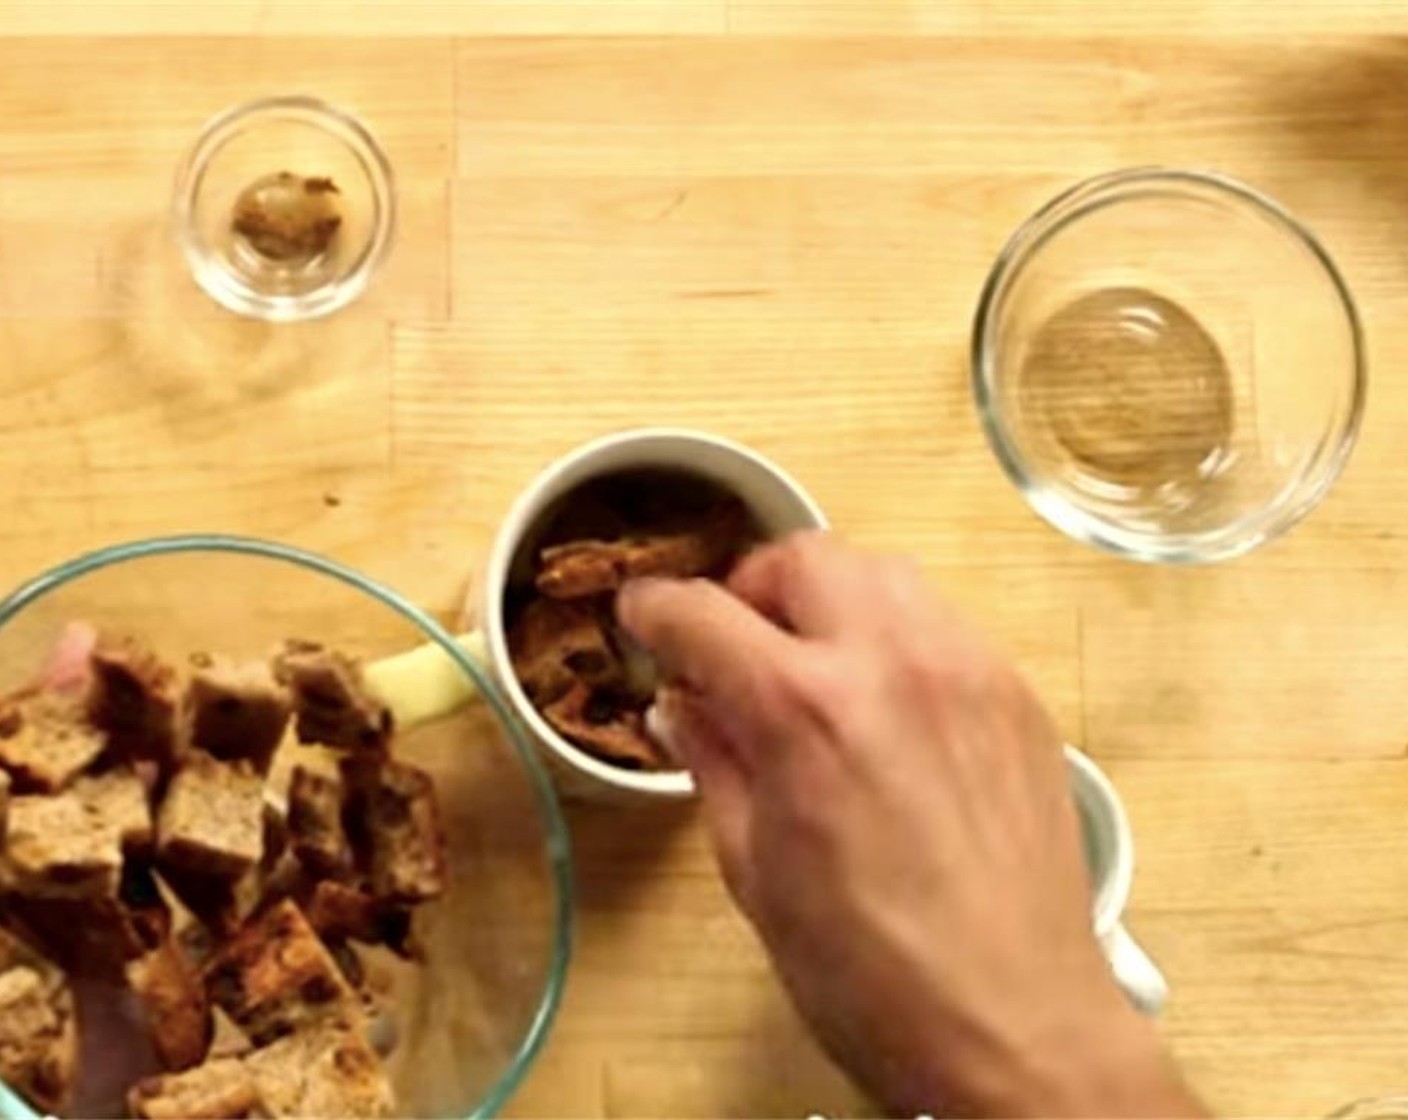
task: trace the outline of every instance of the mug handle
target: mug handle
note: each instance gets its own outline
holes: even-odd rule
[[[398,727],[408,728],[452,713],[477,696],[472,682],[442,647],[433,641],[413,649],[366,664],[363,673],[366,683],[388,706]],[[482,631],[476,629],[457,636],[455,640],[460,649],[487,674],[488,660]]]
[[[1130,935],[1122,924],[1118,923],[1100,939],[1117,982],[1137,1009],[1147,1015],[1157,1015],[1165,1005],[1169,992],[1167,981],[1149,956]]]
[[[0,1117],[4,1120],[52,1120],[33,1109],[16,1093],[0,1082]]]

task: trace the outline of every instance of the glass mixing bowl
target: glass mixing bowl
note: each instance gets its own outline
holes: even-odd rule
[[[31,680],[68,621],[85,620],[104,630],[140,635],[173,662],[199,650],[260,658],[289,636],[316,640],[369,661],[432,643],[442,649],[482,699],[397,736],[396,755],[429,771],[436,781],[449,841],[452,889],[416,918],[428,953],[425,966],[397,968],[391,1004],[399,1041],[387,1062],[402,1116],[476,1117],[494,1114],[518,1085],[541,1045],[558,1005],[568,960],[572,919],[572,889],[567,831],[548,778],[489,681],[440,624],[398,594],[334,562],[287,546],[230,536],[187,536],[123,544],[77,558],[27,583],[0,602],[0,693]],[[123,1103],[81,1080],[79,1102],[103,1115],[125,1115]],[[0,1084],[0,1118],[29,1120],[33,1114]],[[304,749],[284,746],[282,756]]]

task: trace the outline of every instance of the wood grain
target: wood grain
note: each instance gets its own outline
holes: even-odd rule
[[[537,469],[584,438],[636,423],[688,423],[748,441],[802,477],[844,533],[868,547],[912,554],[1034,677],[1064,730],[1107,764],[1126,795],[1141,851],[1130,923],[1168,972],[1174,991],[1165,1033],[1201,1088],[1225,1115],[1320,1115],[1354,1097],[1405,1088],[1401,1041],[1408,1036],[1408,707],[1407,452],[1400,430],[1408,396],[1408,39],[1408,9],[1372,0],[971,2],[931,0],[541,0],[407,4],[121,0],[65,5],[0,0],[0,577],[8,584],[86,548],[157,533],[211,528],[273,537],[335,554],[453,621],[503,511]],[[1353,464],[1328,502],[1290,536],[1237,565],[1203,571],[1135,568],[1068,542],[1031,515],[990,456],[968,400],[967,333],[985,271],[1014,226],[1057,190],[1088,174],[1149,161],[1219,167],[1276,194],[1322,234],[1362,304],[1372,372],[1371,406]],[[688,812],[636,817],[581,806],[572,810],[582,909],[575,969],[554,1038],[512,1107],[519,1116],[748,1116],[872,1112],[806,1036],[717,880],[702,833]],[[401,223],[397,251],[367,299],[327,322],[272,328],[225,317],[195,289],[172,249],[166,224],[173,172],[203,120],[232,102],[294,87],[350,106],[381,136],[397,168]]]

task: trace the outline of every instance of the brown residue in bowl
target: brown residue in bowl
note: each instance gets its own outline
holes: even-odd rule
[[[328,251],[342,223],[340,192],[332,179],[324,177],[303,177],[288,171],[281,171],[252,182],[236,199],[230,228],[262,256],[282,264],[298,263],[314,259]]]

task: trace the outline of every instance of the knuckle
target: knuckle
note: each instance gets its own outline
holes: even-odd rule
[[[867,665],[851,665],[846,658],[832,654],[808,659],[792,666],[791,686],[795,703],[812,721],[834,735],[842,735],[865,705],[859,702],[867,688]]]
[[[786,538],[779,546],[777,562],[777,575],[783,587],[795,587],[805,576],[815,562],[813,534],[803,533]]]
[[[934,700],[945,700],[967,695],[979,688],[978,679],[984,675],[979,667],[954,657],[950,652],[930,642],[909,643],[900,650],[893,667],[895,684],[902,697],[919,697]]]
[[[835,670],[832,659],[814,650],[799,650],[796,656],[770,664],[764,673],[755,678],[758,703],[779,723],[797,727],[813,724],[828,725],[840,705],[840,694],[846,687],[844,677]]]
[[[836,553],[837,543],[831,534],[820,530],[806,530],[789,536],[784,543],[784,562],[788,575],[801,579],[813,576],[831,562]]]
[[[791,715],[802,714],[814,708],[820,684],[814,670],[799,658],[774,665],[768,688],[778,707]]]

